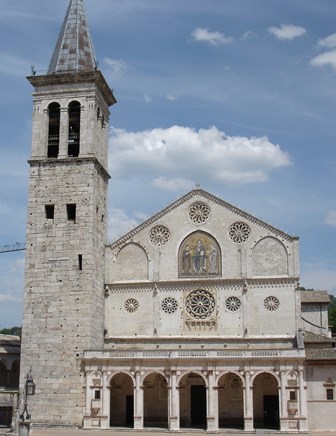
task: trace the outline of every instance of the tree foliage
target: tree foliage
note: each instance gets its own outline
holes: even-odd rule
[[[0,334],[11,335],[21,336],[21,332],[22,328],[17,326],[10,328],[4,328],[0,330]]]
[[[331,328],[333,333],[336,333],[336,297],[332,295],[329,295],[330,299],[330,303],[328,307],[328,311],[329,325]]]

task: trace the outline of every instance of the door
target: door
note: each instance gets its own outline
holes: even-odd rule
[[[265,428],[269,428],[278,429],[279,427],[279,399],[278,395],[265,395],[264,398],[264,426]]]
[[[193,426],[206,428],[206,390],[205,386],[199,385],[192,385],[191,388],[191,402],[190,400],[191,408],[191,425]]]
[[[134,399],[133,395],[127,395],[126,398],[126,423],[125,421],[126,426],[131,427],[133,428],[134,424]]]

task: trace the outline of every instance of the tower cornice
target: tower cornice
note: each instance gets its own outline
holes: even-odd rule
[[[70,73],[58,74],[38,75],[28,76],[27,78],[30,83],[34,86],[35,90],[42,87],[47,86],[54,86],[70,84],[90,83],[95,84],[100,91],[106,99],[108,106],[110,106],[116,103],[116,100],[114,96],[112,91],[106,81],[102,73],[98,69],[97,71]]]
[[[109,180],[110,176],[106,170],[99,161],[96,157],[90,157],[82,156],[84,157],[74,158],[73,157],[60,159],[60,158],[36,159],[32,159],[28,160],[28,164],[32,167],[41,166],[45,167],[52,166],[64,166],[66,165],[73,166],[74,162],[77,165],[84,164],[90,162],[94,164],[105,180]]]

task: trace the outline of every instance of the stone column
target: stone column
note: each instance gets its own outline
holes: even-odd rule
[[[48,109],[44,109],[46,110],[43,110],[42,118],[42,124],[40,130],[36,132],[38,148],[36,154],[34,149],[34,156],[31,157],[33,157],[37,156],[46,158],[47,156],[48,143],[49,135],[49,113]],[[33,142],[33,148],[34,146],[34,140]],[[34,122],[33,125],[34,127]]]
[[[89,371],[86,371],[85,374],[86,379],[85,400],[85,410],[83,420],[83,427],[86,428],[91,428],[92,424],[91,419],[91,400],[92,392],[90,386],[90,375]]]
[[[304,373],[303,369],[299,369],[299,413],[300,419],[299,424],[301,432],[302,431],[306,431],[307,429],[307,401],[305,385],[304,378]]]
[[[136,371],[135,374],[135,384],[134,391],[135,389],[134,400],[134,429],[143,429],[144,421],[143,412],[144,408],[143,401],[143,388],[141,385],[141,375],[140,371]]]
[[[207,400],[207,431],[218,431],[218,392],[215,379],[215,374],[212,369],[208,371],[208,377]]]
[[[60,121],[59,142],[59,158],[64,158],[68,156],[68,147],[69,125],[69,115],[68,108],[61,108],[60,111]]]
[[[107,373],[105,370],[102,375],[102,408],[101,419],[101,423],[100,427],[105,429],[109,428],[110,414],[109,405],[110,401],[110,391],[108,386],[107,385]]]
[[[249,371],[245,371],[245,382],[244,405],[244,430],[247,431],[253,431],[254,429],[253,418],[253,388],[251,385],[251,372]]]
[[[279,397],[279,401],[280,423],[280,431],[284,431],[288,430],[288,422],[287,403],[286,382],[286,372],[282,370],[280,372],[280,376]]]
[[[177,375],[175,370],[172,370],[170,376],[170,380],[169,399],[168,397],[169,405],[169,421],[168,426],[169,430],[174,431],[179,431],[180,427],[180,411],[179,396],[179,392],[176,380]]]
[[[85,415],[90,415],[91,413],[91,396],[90,381],[90,377],[89,372],[86,372],[86,394],[85,411]]]

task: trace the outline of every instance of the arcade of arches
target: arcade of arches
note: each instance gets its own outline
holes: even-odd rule
[[[211,430],[230,428],[250,431],[256,428],[283,430],[294,429],[290,424],[292,418],[298,431],[298,418],[301,431],[306,420],[305,401],[305,389],[302,369],[263,370],[259,369],[247,370],[228,370],[204,369],[192,370],[173,368],[161,370],[139,368],[135,366],[117,370],[86,370],[87,387],[86,408],[84,419],[84,426],[105,428],[114,427],[126,427],[138,429],[147,428],[162,428],[175,431],[184,428],[200,428]],[[295,408],[290,410],[289,403]]]

